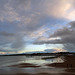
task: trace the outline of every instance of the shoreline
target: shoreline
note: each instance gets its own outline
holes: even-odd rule
[[[75,56],[64,56],[64,62],[60,63],[57,63],[47,64],[47,66],[57,67],[60,68],[75,68]]]
[[[28,71],[28,73],[27,72],[23,72],[23,71],[21,73],[17,71],[17,72],[14,72],[14,74],[11,73],[16,70],[13,70],[14,68],[18,68],[19,69],[19,71],[26,68],[34,68],[34,69],[32,69],[32,71],[36,71],[37,67],[39,69],[41,67],[41,65],[38,65],[36,63],[35,64],[32,64],[32,63],[19,63],[19,64],[14,64],[14,65],[7,66],[8,69],[10,69],[11,72],[7,71],[8,73],[7,74],[4,74],[4,73],[6,70],[3,68],[3,71],[2,74],[0,74],[0,75],[75,75],[75,56],[72,56],[72,55],[69,56],[69,55],[68,56],[59,56],[58,58],[60,58],[64,60],[64,62],[61,63],[58,63],[58,62],[57,63],[53,63],[52,64],[50,63],[50,64],[46,64],[44,66],[47,66],[47,67],[55,67],[54,69],[52,69],[52,73],[51,72],[48,72],[50,69],[49,68],[47,72],[43,70],[43,71],[40,71],[38,73],[36,72],[36,73],[29,73],[30,70]],[[64,70],[60,70],[60,68]],[[59,70],[56,70],[56,69],[59,69]],[[56,73],[54,73],[56,71]],[[60,71],[62,71],[61,73]],[[48,58],[47,58],[48,59]],[[50,59],[50,58],[49,58]],[[12,69],[11,69],[12,68]],[[40,69],[41,70],[41,69]],[[11,70],[12,70],[12,71]]]

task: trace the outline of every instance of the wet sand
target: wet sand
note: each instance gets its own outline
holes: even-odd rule
[[[1,75],[75,75],[75,56],[64,56],[64,61],[65,62],[61,63],[56,62],[58,63],[54,63],[50,64],[52,63],[48,64],[45,64],[46,66],[51,67],[56,67],[52,70],[58,69],[57,68],[61,69],[59,68],[66,68],[64,72],[60,73],[61,72],[57,73],[53,73],[49,72],[51,73],[45,72],[41,72],[41,71],[38,73],[33,74],[27,73],[25,72],[24,74],[23,72],[21,73],[18,72],[14,74],[8,74],[10,73],[6,74],[0,74]],[[34,68],[38,68],[38,70],[40,66],[41,68],[41,65],[39,66],[35,64],[27,63],[19,63],[21,64],[17,64],[8,66],[9,68],[13,67],[22,68],[31,68],[29,67]],[[61,56],[58,57],[61,58]],[[50,70],[50,69],[49,68],[49,70]]]
[[[18,73],[16,74],[0,74],[1,75],[75,75],[75,74],[70,73],[66,73],[54,74],[42,73],[34,74],[22,73]]]
[[[75,68],[75,56],[64,56],[64,61],[65,62],[61,63],[56,62],[58,63],[47,64],[47,66],[57,67],[62,68]]]
[[[52,75],[54,74],[42,73],[34,74],[22,73],[19,73],[15,74],[10,74],[13,75]],[[5,75],[11,75],[9,74],[4,74]],[[0,75],[1,75],[1,74],[0,73]],[[3,74],[2,74],[2,75],[3,75]]]
[[[21,68],[32,67],[41,67],[33,64],[27,63],[20,63],[22,64],[18,64],[9,66],[10,67],[17,67]]]

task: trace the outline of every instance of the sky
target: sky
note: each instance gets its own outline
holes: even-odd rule
[[[45,51],[47,49],[51,52],[57,52],[64,51],[75,52],[75,0],[0,0],[0,54],[7,54],[22,53],[36,51]]]

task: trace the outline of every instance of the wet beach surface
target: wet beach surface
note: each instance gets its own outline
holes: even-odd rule
[[[32,57],[20,56],[1,56],[0,59],[0,75],[75,75],[75,66],[74,68],[75,64],[74,65],[75,61],[75,56],[70,56],[64,57],[66,56],[61,56],[57,58],[52,58],[52,56],[48,56],[49,57],[45,56],[36,56]],[[41,59],[44,58],[46,59]],[[49,58],[51,57],[51,59]]]

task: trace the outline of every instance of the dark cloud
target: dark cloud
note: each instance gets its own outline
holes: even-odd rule
[[[23,39],[21,37],[17,37],[15,41],[12,43],[11,48],[14,49],[19,49],[17,50],[22,49],[25,47],[25,43]]]
[[[62,42],[63,41],[59,39],[51,40],[46,40],[50,38],[47,38],[43,40],[41,39],[40,41],[40,38],[37,38],[34,42],[33,44],[40,44],[38,45],[42,44],[61,44]],[[57,43],[57,42],[58,42],[59,43]]]
[[[0,52],[18,52],[15,50],[8,50],[0,49]]]
[[[67,43],[63,44],[63,49],[70,51],[75,51],[75,43]]]
[[[75,28],[75,21],[73,21],[69,23],[71,29],[74,30]]]
[[[0,35],[5,36],[14,36],[14,34],[12,33],[4,32],[0,32]]]
[[[70,27],[62,28],[63,29],[58,29],[58,30],[54,32],[55,33],[50,36],[51,37],[60,37],[62,42],[60,43],[75,43],[75,21],[69,23],[70,25]]]
[[[50,37],[43,40],[41,38],[41,41],[39,37],[34,43],[35,44],[62,44],[64,47],[63,48],[70,51],[73,50],[71,51],[75,51],[75,21],[70,22],[68,25],[70,26],[68,27],[69,26],[65,27],[61,28],[63,29],[58,29],[51,35],[50,36]],[[58,37],[60,38],[57,38]]]

